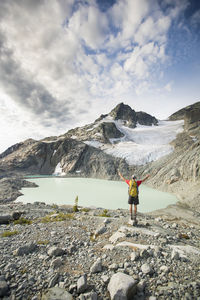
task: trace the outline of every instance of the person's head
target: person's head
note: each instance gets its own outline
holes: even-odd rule
[[[138,179],[137,178],[135,174],[134,174],[130,177],[134,180]]]

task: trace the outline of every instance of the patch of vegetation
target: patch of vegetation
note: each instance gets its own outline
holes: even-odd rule
[[[82,208],[81,211],[84,212],[88,212],[92,209],[88,208]]]
[[[58,205],[53,203],[52,205],[51,205],[53,209],[58,209]]]
[[[19,218],[19,219],[14,221],[13,223],[16,225],[18,224],[23,225],[27,224],[28,225],[32,224],[32,221],[23,217]]]
[[[63,221],[71,219],[74,219],[74,215],[73,213],[69,213],[65,214],[61,212],[57,214],[55,214],[53,215],[52,213],[47,215],[41,219],[42,224],[43,223],[56,222]]]
[[[73,210],[74,212],[78,212],[79,211],[78,206],[78,196],[76,196],[75,201],[75,205],[74,203]]]
[[[6,231],[1,234],[1,237],[8,237],[19,234],[20,233],[16,230],[12,231]]]
[[[24,268],[19,271],[21,272],[19,273],[24,274],[28,272],[27,268]]]
[[[101,217],[112,217],[108,214],[108,210],[106,209],[104,209],[102,213],[98,215]]]
[[[38,240],[37,243],[39,245],[46,245],[50,242],[47,240]]]
[[[95,242],[96,240],[96,235],[93,233],[91,233],[90,236],[90,240],[91,242]]]

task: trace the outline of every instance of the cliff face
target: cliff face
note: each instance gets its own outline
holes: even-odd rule
[[[59,140],[50,142],[38,141],[31,141],[33,142],[26,141],[23,143],[15,150],[11,153],[7,154],[3,153],[0,162],[0,168],[1,174],[7,175],[12,174],[21,174],[25,175],[30,174],[46,174],[44,175],[52,174],[59,162],[62,169],[62,171],[68,175],[74,175],[88,177],[105,178],[110,179],[116,177],[117,169],[120,167],[124,169],[127,174],[129,167],[125,161],[116,159],[111,156],[106,154],[100,150],[75,140],[66,138],[63,140]]]
[[[145,170],[152,175],[149,181],[154,187],[172,192],[178,195],[187,205],[191,206],[200,211],[200,140],[200,102],[199,102],[187,107],[170,116],[170,120],[184,119],[185,123],[183,132],[177,135],[176,139],[171,143],[174,147],[174,151],[169,155],[144,167],[140,168],[140,172],[144,173]]]
[[[200,128],[200,102],[196,102],[195,104],[191,105],[188,106],[180,110],[173,114],[168,118],[171,120],[179,120],[183,119],[185,122],[185,130],[193,131]]]

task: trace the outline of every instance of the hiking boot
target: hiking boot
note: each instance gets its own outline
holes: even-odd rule
[[[136,216],[134,218],[134,224],[132,225],[137,225],[138,223]]]

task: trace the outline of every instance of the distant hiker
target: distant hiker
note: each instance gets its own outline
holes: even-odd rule
[[[137,214],[137,206],[139,203],[138,193],[139,194],[138,188],[142,182],[143,182],[148,179],[150,175],[149,174],[142,180],[135,180],[137,179],[135,175],[132,175],[130,180],[125,179],[120,172],[119,170],[118,173],[122,180],[124,180],[129,186],[129,190],[128,195],[129,193],[128,203],[130,206],[130,210],[131,220],[133,220],[132,210],[132,206],[134,203],[134,223],[137,224],[137,218],[136,220]]]

